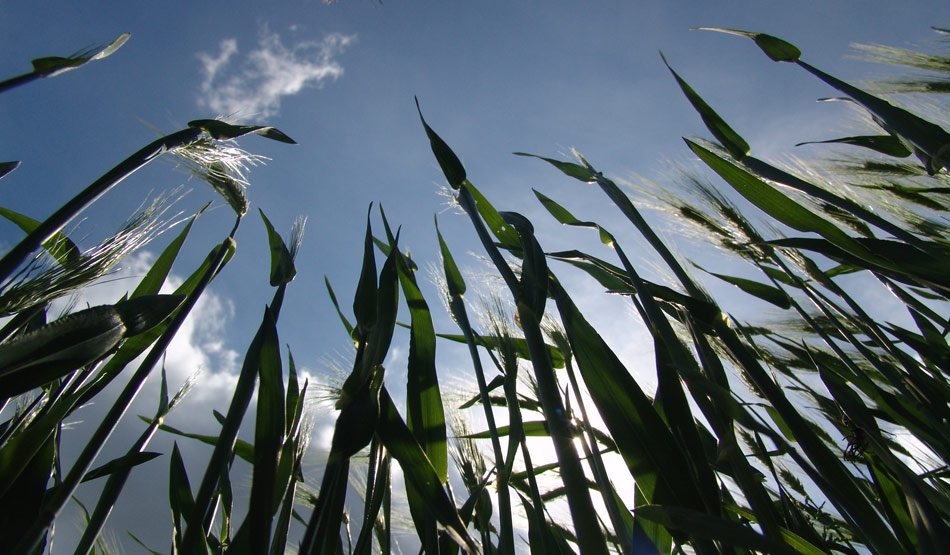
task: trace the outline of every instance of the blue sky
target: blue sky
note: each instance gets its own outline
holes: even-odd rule
[[[274,125],[298,141],[293,147],[250,136],[240,146],[272,159],[249,174],[251,210],[262,209],[284,233],[299,214],[309,218],[295,283],[290,287],[280,326],[281,341],[291,346],[297,363],[315,375],[325,372],[323,358],[346,352],[348,341],[325,292],[322,277],[327,274],[344,306],[349,306],[358,276],[366,210],[370,202],[382,203],[391,223],[403,226],[402,243],[419,262],[438,260],[432,216],[439,213],[442,231],[464,266],[480,268],[465,252],[476,249],[470,224],[446,209],[438,188],[444,182],[416,114],[413,96],[418,97],[427,120],[465,162],[469,177],[499,208],[526,213],[539,227],[542,246],[551,251],[579,244],[608,258],[593,235],[572,233],[554,226],[530,193],[533,186],[567,206],[579,217],[599,220],[619,235],[630,231],[604,200],[537,161],[511,156],[513,150],[564,158],[573,146],[609,176],[658,178],[667,159],[688,160],[681,137],[707,133],[660,60],[659,51],[752,145],[753,153],[763,158],[789,151],[796,142],[831,138],[847,113],[839,106],[813,102],[834,93],[794,67],[771,63],[746,40],[688,29],[695,26],[723,26],[771,33],[801,46],[806,60],[846,80],[874,77],[880,68],[847,58],[851,41],[906,46],[931,39],[930,25],[946,25],[950,9],[942,2],[825,1],[623,2],[415,2],[351,0],[329,5],[313,0],[149,3],[0,1],[0,76],[28,71],[30,58],[67,54],[130,31],[132,39],[112,57],[60,76],[30,84],[0,96],[0,160],[22,160],[23,165],[2,181],[1,205],[41,220],[108,168],[156,137],[152,127],[171,133],[193,119],[232,115],[247,123]],[[193,328],[178,345],[178,379],[202,365],[206,376],[194,397],[219,406],[268,299],[265,230],[252,212],[237,235],[238,254],[214,286]],[[123,183],[89,211],[75,234],[88,244],[116,229],[146,196],[184,184],[193,190],[178,206],[191,211],[216,197],[207,187],[175,170],[172,163],[160,160]],[[186,272],[230,229],[231,214],[225,205],[201,218],[179,271]],[[650,355],[635,319],[625,312],[608,339],[629,358]],[[599,305],[597,286],[577,279],[578,294],[589,295],[593,317],[611,321],[619,316]],[[439,331],[453,331],[433,287],[421,279]],[[118,536],[128,527],[157,546],[168,539],[162,530],[141,530],[120,517],[112,525]],[[184,411],[197,428],[214,429],[209,409],[196,400]],[[13,225],[0,221],[0,248],[6,249],[21,236]],[[125,282],[120,279],[88,297],[106,303]],[[125,263],[125,275],[141,275],[147,258]],[[165,483],[152,484],[158,508],[164,505]],[[67,524],[59,532],[64,552],[73,532]],[[130,491],[128,509],[149,490]],[[116,442],[137,429],[133,425],[116,433]]]

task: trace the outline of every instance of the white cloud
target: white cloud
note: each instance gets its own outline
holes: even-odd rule
[[[236,38],[221,40],[217,56],[202,52],[197,55],[203,67],[204,78],[198,103],[222,115],[236,117],[271,117],[278,113],[282,97],[297,94],[307,87],[322,87],[327,80],[334,80],[343,74],[343,67],[334,59],[356,39],[356,35],[328,34],[319,41],[299,41],[289,47],[285,46],[280,36],[264,27],[259,34],[256,47],[241,58]]]

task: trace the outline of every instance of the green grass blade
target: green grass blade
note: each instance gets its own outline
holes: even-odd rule
[[[502,451],[494,416],[489,398],[490,387],[486,382],[485,375],[477,349],[478,342],[485,338],[476,338],[470,324],[465,304],[462,296],[466,289],[465,283],[455,263],[454,258],[438,227],[437,217],[435,223],[443,264],[444,273],[450,298],[449,305],[452,316],[462,333],[458,341],[464,341],[468,346],[479,391],[478,397],[482,402],[488,427],[495,460],[495,467],[499,470],[497,480],[497,493],[499,500],[499,539],[498,552],[504,555],[514,555],[514,541],[510,493],[508,487],[511,467],[505,464],[505,457]],[[504,381],[502,376],[497,376],[501,385]],[[527,357],[527,345],[524,350]]]
[[[565,208],[548,197],[536,190],[533,190],[536,196],[553,217],[561,223],[567,225],[591,228],[598,230],[601,242],[606,245],[611,246],[616,242],[613,235],[596,223],[579,220],[575,217]]]
[[[169,506],[171,510],[174,529],[174,546],[179,550],[182,544],[183,518],[194,509],[194,500],[187,474],[179,449],[175,442],[171,455],[169,477]]]
[[[416,105],[419,116],[430,142],[430,146],[450,186],[455,189],[458,189],[466,179],[466,173],[464,168],[457,156],[445,142],[426,122],[422,115],[418,99],[415,98]]]
[[[291,144],[298,144],[294,140],[276,128],[267,126],[247,126],[230,124],[219,120],[209,119],[201,119],[188,122],[188,127],[198,128],[204,131],[217,140],[229,140],[240,137],[247,134],[256,134],[280,142]]]
[[[522,501],[522,505],[528,518],[529,528],[528,540],[533,553],[568,555],[575,553],[564,536],[560,527],[545,518],[543,506],[538,505],[519,494]]]
[[[326,467],[321,483],[319,496],[309,525],[301,543],[299,552],[303,555],[320,555],[324,553],[337,553],[341,552],[340,527],[343,520],[344,505],[348,481],[349,463],[349,456],[330,460]]]
[[[761,299],[777,307],[784,309],[789,309],[791,305],[788,295],[782,290],[776,287],[760,282],[753,280],[711,272],[704,269],[709,274],[721,280],[734,285],[746,293]]]
[[[89,49],[67,57],[45,57],[31,60],[35,74],[44,77],[52,77],[73,69],[80,67],[91,61],[103,59],[111,55],[121,47],[130,37],[130,33],[123,33],[107,46]]]
[[[3,178],[11,172],[18,168],[21,162],[17,161],[10,161],[6,162],[0,162],[0,178]]]
[[[911,244],[936,256],[940,256],[933,244],[920,239],[915,235],[863,206],[849,199],[836,195],[759,159],[749,156],[742,161],[744,167],[761,178],[779,183],[800,191],[815,198],[828,203],[871,224],[901,240]]]
[[[606,546],[599,526],[596,521],[591,499],[583,469],[573,442],[573,434],[554,373],[540,326],[548,291],[548,271],[545,257],[533,234],[533,228],[528,220],[519,214],[507,212],[502,215],[508,224],[518,232],[521,238],[523,261],[520,283],[516,281],[511,289],[527,344],[542,406],[550,427],[552,439],[561,468],[561,476],[567,491],[568,502],[581,550],[592,553],[606,552]],[[500,253],[491,254],[492,260],[502,260]],[[494,245],[484,245],[489,250],[496,250]]]
[[[219,436],[215,435],[197,434],[184,431],[166,424],[161,424],[157,429],[178,436],[196,440],[207,445],[212,446],[217,445]],[[254,463],[254,445],[243,440],[237,439],[234,444],[233,454],[250,464]],[[151,422],[151,420],[143,416],[139,416],[140,420],[147,422]]]
[[[354,337],[355,328],[349,321],[343,313],[340,307],[335,294],[331,286],[328,278],[324,276],[325,285],[331,300],[344,327],[351,338]]]
[[[126,472],[134,467],[147,462],[157,457],[162,455],[162,453],[154,452],[134,452],[117,458],[86,473],[82,480],[84,482],[111,475],[118,472]]]
[[[686,140],[687,145],[712,169],[740,194],[767,214],[782,223],[800,231],[817,233],[832,243],[859,258],[874,261],[879,259],[832,223],[815,214],[747,171],[727,161],[694,142]]]
[[[761,535],[748,526],[744,526],[735,522],[707,515],[700,512],[680,507],[654,505],[639,506],[635,511],[636,515],[675,530],[742,548],[777,555],[793,555],[801,553],[819,554],[824,552],[802,540],[797,544],[808,549],[802,552],[788,545]]]
[[[0,495],[0,539],[6,546],[15,543],[22,531],[28,528],[39,515],[44,497],[56,463],[56,434],[51,434],[45,438],[36,438],[39,443],[28,455],[27,459],[18,462],[24,463],[22,470],[12,482],[4,482],[8,485]],[[9,442],[0,453],[6,454],[9,447]],[[16,437],[22,437],[27,434],[22,434]]]
[[[57,232],[49,239],[43,242],[42,246],[48,253],[64,267],[78,262],[81,255],[75,244],[64,234]],[[0,215],[14,223],[26,233],[30,233],[41,224],[37,221],[8,209],[0,207]]]
[[[29,333],[20,335],[0,346],[0,398],[8,398],[52,381],[88,364],[102,360],[123,338],[138,335],[154,327],[167,318],[181,303],[184,297],[180,295],[150,295],[119,303],[91,308],[68,315]]]
[[[681,477],[690,475],[682,456],[675,448],[675,440],[647,397],[625,367],[590,324],[585,320],[564,290],[559,287],[551,289],[582,377],[608,429],[646,501],[653,502],[660,499],[680,505],[701,508],[702,504],[695,490]]]
[[[267,219],[262,210],[258,210],[267,230],[271,256],[270,285],[275,286],[286,284],[293,280],[296,275],[296,270],[294,266],[294,260],[279,233],[275,230],[271,222]]]
[[[285,435],[285,410],[280,345],[274,320],[264,317],[268,320],[262,340],[258,368],[259,387],[257,400],[253,468],[250,502],[247,516],[251,553],[265,553],[270,545],[272,521],[276,508],[273,499],[282,497],[282,491],[277,491],[277,477],[278,461]]]
[[[713,135],[730,153],[736,160],[742,160],[749,154],[750,148],[746,141],[727,124],[695,91],[692,87],[675,72],[661,52],[661,59],[674,77],[686,97],[700,115],[707,128]]]
[[[165,282],[173,264],[177,257],[198,216],[202,214],[208,205],[207,205],[192,216],[184,226],[181,232],[172,240],[155,260],[146,274],[140,281],[130,296],[132,298],[149,294],[157,294]],[[186,294],[184,291],[178,294]]]
[[[480,335],[473,338],[476,345],[492,350],[498,349],[501,342],[510,342],[512,347],[519,358],[526,360],[530,360],[530,354],[527,347],[527,344],[523,338],[514,337],[510,338],[500,338],[496,336],[486,336]],[[564,356],[557,347],[549,344],[547,346],[548,354],[554,367],[559,369],[565,367],[565,360]],[[466,343],[466,338],[464,334],[452,334],[438,333],[437,336],[441,338],[460,343]]]
[[[815,144],[846,144],[853,145],[869,149],[889,156],[902,158],[909,157],[913,152],[907,148],[903,142],[898,138],[890,135],[873,135],[869,136],[852,136],[820,141],[809,141],[795,144],[799,146]]]
[[[438,219],[434,217],[437,236],[439,241],[440,249],[443,265],[443,270],[449,295],[454,298],[463,296],[466,290],[466,286],[464,280],[444,239],[438,227]]]
[[[226,420],[221,430],[195,498],[195,508],[188,514],[186,531],[183,541],[183,551],[188,553],[205,534],[206,519],[213,504],[221,470],[232,455],[238,431],[254,391],[255,385],[266,343],[270,345],[266,350],[277,349],[279,354],[279,346],[274,341],[275,318],[270,309],[266,307],[261,324],[247,351],[229,408]]]
[[[927,172],[932,175],[943,168],[950,168],[950,153],[947,147],[950,142],[950,135],[939,126],[834,77],[804,62],[799,60],[798,65],[833,87],[847,95],[870,112],[884,129],[890,133],[898,136],[910,144],[925,163]]]
[[[910,144],[921,157],[931,175],[942,168],[950,168],[950,151],[947,147],[950,142],[950,135],[940,127],[886,101],[836,78],[800,60],[801,53],[796,47],[785,41],[765,34],[712,28],[705,28],[750,37],[772,60],[794,62],[829,85],[842,92],[869,111],[886,131],[901,138]]]
[[[372,551],[372,538],[376,523],[385,498],[391,490],[391,457],[375,437],[370,449],[370,463],[368,470],[367,498],[363,515],[363,524],[352,552],[356,555],[370,555]]]
[[[403,293],[411,314],[410,345],[407,382],[407,411],[406,422],[443,482],[447,480],[448,459],[444,411],[435,364],[436,338],[429,309],[416,282],[415,277],[400,255],[397,259],[397,266]]]
[[[29,235],[6,253],[0,261],[0,280],[7,278],[36,250],[58,232],[83,210],[125,178],[163,153],[175,150],[198,140],[201,136],[201,130],[188,128],[158,139],[147,145],[110,170],[61,207],[32,231]]]
[[[353,311],[356,318],[356,327],[362,335],[376,322],[377,298],[377,273],[372,238],[372,231],[368,212],[363,257],[362,268],[353,303]]]
[[[514,152],[515,155],[536,158],[547,162],[561,171],[568,176],[589,183],[596,181],[596,172],[588,166],[582,166],[574,163],[561,161],[532,154],[521,152]]]
[[[801,51],[795,46],[788,42],[773,36],[762,33],[758,33],[738,30],[712,27],[700,27],[696,30],[705,30],[714,31],[751,38],[763,51],[770,58],[774,61],[785,62],[797,62],[801,55]]]
[[[102,59],[112,54],[126,42],[131,35],[128,33],[123,33],[107,46],[88,49],[66,57],[44,57],[31,60],[33,67],[32,72],[4,80],[0,84],[0,93],[42,77],[51,77],[82,66],[91,61]]]
[[[392,455],[400,464],[407,482],[411,484],[424,499],[428,510],[437,521],[443,525],[457,543],[472,553],[479,553],[480,549],[468,533],[455,507],[442,485],[437,473],[400,416],[384,387],[380,396],[380,419],[377,431],[381,440]]]

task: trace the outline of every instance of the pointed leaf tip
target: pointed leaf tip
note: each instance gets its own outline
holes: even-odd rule
[[[450,185],[454,189],[459,189],[466,178],[466,171],[457,156],[445,142],[427,123],[422,115],[420,105],[417,97],[414,97],[417,108],[420,118],[430,142],[430,146],[442,170]]]
[[[742,160],[750,153],[750,148],[747,142],[736,132],[704,100],[669,64],[662,52],[660,52],[663,62],[669,70],[686,97],[700,115],[707,128],[714,136],[730,153],[736,160]]]
[[[8,162],[0,162],[0,178],[5,176],[14,170],[20,165],[20,161],[10,161]]]
[[[271,254],[270,281],[270,286],[278,286],[288,283],[294,279],[296,275],[296,271],[294,263],[294,259],[282,238],[273,226],[262,210],[258,210],[265,226],[268,236],[269,245]]]
[[[570,162],[565,162],[554,159],[528,153],[520,152],[514,152],[513,154],[518,156],[531,157],[545,161],[552,165],[568,176],[587,183],[591,183],[597,180],[597,173],[588,165],[583,166]]]

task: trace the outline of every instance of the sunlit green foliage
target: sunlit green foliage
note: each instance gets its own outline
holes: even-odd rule
[[[950,234],[946,223],[950,133],[905,107],[846,83],[801,60],[808,54],[782,39],[759,33],[713,29],[749,38],[772,60],[796,65],[847,96],[880,128],[872,134],[818,141],[867,155],[836,151],[811,172],[794,172],[753,157],[751,147],[664,58],[676,82],[718,142],[688,138],[687,147],[711,173],[686,175],[679,190],[641,188],[683,228],[694,227],[723,254],[750,266],[741,276],[684,260],[664,241],[624,190],[578,154],[576,162],[536,157],[587,187],[596,187],[660,257],[676,285],[650,282],[623,248],[640,240],[615,234],[535,190],[542,207],[586,244],[585,234],[614,250],[612,261],[575,249],[549,253],[531,221],[519,213],[499,210],[477,189],[447,142],[423,119],[422,128],[457,203],[467,215],[513,309],[517,331],[497,306],[479,323],[456,257],[436,226],[445,296],[456,330],[437,330],[416,276],[418,264],[407,255],[380,208],[383,233],[374,235],[372,207],[367,220],[362,267],[349,318],[330,288],[329,293],[355,349],[353,367],[338,391],[338,416],[319,491],[304,491],[301,464],[311,434],[306,392],[288,350],[286,381],[277,328],[286,287],[294,279],[302,222],[285,242],[262,212],[271,255],[270,283],[276,290],[246,355],[227,414],[214,414],[222,428],[217,435],[198,435],[163,424],[188,387],[169,399],[164,374],[158,410],[128,454],[93,468],[97,454],[197,298],[234,252],[233,234],[247,210],[244,167],[256,158],[223,142],[248,133],[293,143],[277,129],[200,120],[147,146],[114,168],[43,223],[5,209],[0,212],[29,235],[0,261],[0,299],[9,319],[0,342],[0,388],[6,421],[0,427],[0,542],[20,552],[43,551],[51,526],[81,479],[107,478],[76,552],[105,549],[98,535],[133,467],[161,455],[145,450],[155,430],[215,446],[200,480],[188,474],[177,445],[168,456],[169,543],[177,553],[281,553],[297,544],[301,553],[390,553],[398,521],[410,520],[424,552],[545,553],[939,553],[950,534],[949,432]],[[236,213],[235,227],[173,295],[157,295],[199,213],[189,220],[128,299],[45,323],[46,303],[95,279],[117,259],[146,241],[152,226],[131,227],[138,240],[110,239],[127,247],[80,252],[62,230],[77,213],[128,174],[166,150],[180,155],[226,199]],[[653,339],[657,388],[649,392],[578,307],[578,298],[558,276],[566,265],[581,269],[615,298],[619,311],[632,304]],[[149,352],[77,459],[63,472],[57,447],[64,420],[144,352]],[[782,311],[780,322],[741,322],[721,309],[692,268]],[[436,338],[467,344],[477,389],[457,406],[441,381]],[[407,405],[397,408],[387,388],[386,361],[398,324],[409,328]],[[874,47],[870,53],[947,77],[946,57]],[[247,514],[236,516],[229,468],[237,456],[253,468]],[[855,285],[879,284],[908,315],[903,318],[857,302]],[[352,462],[365,477],[358,521],[347,511]],[[529,441],[550,440],[557,463],[533,461]],[[236,438],[257,391],[253,445]],[[478,404],[486,429],[471,431],[464,417]],[[901,90],[940,92],[929,77]],[[393,481],[394,460],[405,481]],[[569,520],[552,517],[566,507]]]

